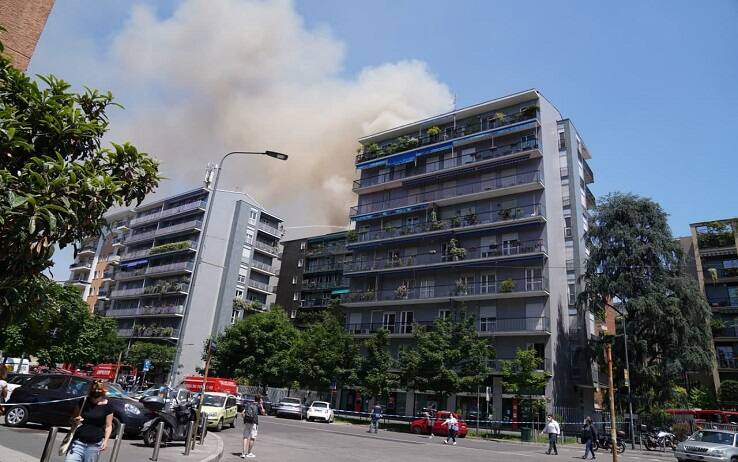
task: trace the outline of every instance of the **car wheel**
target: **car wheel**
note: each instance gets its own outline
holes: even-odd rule
[[[422,428],[418,426],[415,426],[411,427],[411,433],[416,434],[421,434],[422,432]]]
[[[214,430],[215,432],[219,432],[221,431],[223,427],[223,422],[224,424],[222,417],[218,422]]]
[[[27,422],[29,417],[29,413],[27,408],[23,406],[17,406],[6,410],[5,421],[6,426],[11,427],[19,427],[24,426]]]
[[[146,431],[142,434],[144,443],[147,447],[153,447],[155,443],[156,439],[156,435],[157,431],[155,427],[151,427]]]

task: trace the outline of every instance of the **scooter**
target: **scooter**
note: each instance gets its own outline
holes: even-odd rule
[[[163,398],[156,396],[142,398],[141,402],[144,406],[155,414],[155,417],[145,423],[141,431],[145,445],[153,447],[155,443],[158,429],[159,422],[164,422],[164,428],[162,436],[162,443],[174,441],[186,441],[187,435],[188,423],[196,421],[196,409],[191,401],[183,403],[171,403],[170,409],[166,409],[166,403]]]
[[[593,451],[597,451],[597,449],[601,448],[605,450],[612,450],[611,445],[611,437],[609,432],[605,432],[605,433],[599,436],[597,441],[593,443]],[[626,436],[625,432],[621,431],[617,431],[617,450],[619,454],[623,453],[626,449],[626,445],[624,440]]]

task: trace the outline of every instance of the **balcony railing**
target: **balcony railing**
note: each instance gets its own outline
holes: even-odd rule
[[[343,295],[342,299],[343,303],[356,303],[428,299],[494,295],[500,295],[548,291],[547,278],[534,278],[532,279],[509,279],[464,285],[463,284],[435,285],[409,288],[401,286],[394,289],[383,289],[379,291],[368,290],[351,292]]]
[[[420,204],[434,202],[450,198],[522,185],[534,183],[543,183],[543,174],[538,171],[531,171],[508,176],[479,180],[472,183],[439,188],[399,198],[366,203],[355,206],[350,209],[350,217]]]
[[[708,302],[712,308],[729,308],[734,307],[738,308],[738,297],[717,297],[707,296]]]
[[[594,176],[590,166],[585,162],[583,162],[583,167],[584,179],[586,184],[589,184],[594,182]]]
[[[139,288],[123,289],[116,289],[111,292],[111,297],[117,297],[136,296],[144,294],[144,287]]]
[[[73,263],[69,265],[70,270],[74,271],[77,270],[87,269],[91,269],[93,263],[89,262],[76,262],[78,263]]]
[[[545,246],[542,239],[524,241],[509,241],[502,244],[495,244],[482,247],[468,248],[456,247],[464,252],[457,251],[455,255],[439,252],[381,258],[368,261],[358,260],[344,263],[344,273],[397,269],[398,268],[450,263],[462,263],[468,260],[473,260],[487,259],[540,252],[545,252]]]
[[[97,245],[95,244],[93,245],[86,245],[82,247],[78,250],[78,254],[89,253],[95,254],[93,253],[95,253],[97,249]]]
[[[738,268],[706,268],[704,272],[704,279],[706,283],[713,282],[717,282],[713,278],[719,279],[726,278],[734,278],[738,277]]]
[[[182,315],[184,314],[184,305],[171,305],[167,306],[147,306],[135,308],[111,309],[106,311],[106,316],[113,317],[153,316],[159,316]]]
[[[530,332],[551,332],[550,323],[550,318],[546,317],[529,317],[525,318],[514,318],[490,320],[485,321],[484,328],[477,324],[477,331],[479,335],[493,335],[497,333]],[[435,321],[416,321],[414,322],[396,322],[392,323],[380,322],[352,324],[346,324],[346,329],[349,333],[358,334],[371,334],[383,329],[387,331],[391,334],[412,334],[416,326],[421,326],[431,331],[435,325]]]
[[[135,226],[147,223],[158,221],[160,217],[160,212],[159,211],[141,216],[131,219],[129,223],[129,227]]]
[[[538,141],[534,139],[521,142],[500,146],[480,151],[467,155],[461,155],[460,153],[455,157],[451,159],[442,159],[412,168],[406,165],[406,168],[402,170],[397,170],[392,173],[385,173],[368,176],[354,181],[353,190],[429,173],[436,173],[461,166],[469,166],[481,162],[509,155],[532,150],[538,148]]]
[[[733,326],[721,328],[716,331],[713,336],[715,337],[728,338],[738,338],[738,327]]]
[[[319,246],[315,246],[308,248],[306,252],[306,256],[315,256],[327,254],[341,254],[347,252],[345,243],[341,245],[333,245]]]
[[[280,237],[280,230],[276,227],[275,227],[263,222],[259,222],[257,226],[258,229],[266,232],[272,235]]]
[[[135,218],[130,221],[130,226],[134,226],[146,223],[154,222],[164,218],[200,208],[204,209],[206,206],[206,201],[195,201],[186,204],[156,212],[151,214]]]
[[[387,239],[445,230],[457,230],[482,225],[512,221],[526,218],[544,216],[545,210],[542,203],[526,205],[477,214],[475,213],[445,219],[412,225],[387,227],[382,230],[357,232],[357,242],[363,242]]]
[[[157,231],[155,230],[139,233],[132,233],[134,232],[129,233],[125,241],[126,244],[130,244],[136,242],[151,240],[156,236]]]
[[[278,247],[256,240],[254,240],[253,244],[254,248],[268,253],[280,257],[281,255]]]
[[[528,120],[535,120],[538,114],[524,113],[515,113],[498,118],[490,117],[482,121],[477,120],[471,123],[467,123],[463,126],[458,126],[454,129],[449,127],[438,135],[408,136],[398,138],[395,143],[388,143],[378,149],[372,149],[366,146],[361,153],[356,156],[356,164],[384,157],[420,147],[426,146],[451,140],[479,132],[499,128],[516,123]],[[399,138],[403,138],[402,142]]]
[[[132,278],[141,277],[146,274],[146,266],[134,269],[125,271],[123,270],[119,271],[117,279],[120,280],[124,280]]]
[[[249,279],[247,282],[247,286],[251,288],[253,288],[267,292],[271,292],[268,284],[257,281],[256,281]]]
[[[738,368],[738,357],[732,356],[724,356],[718,355],[718,360],[719,368],[736,369]]]
[[[151,266],[146,269],[146,274],[149,275],[163,273],[167,273],[181,271],[191,271],[193,268],[193,261],[185,261],[183,262],[179,262],[163,265],[155,266]]]
[[[327,298],[323,298],[319,299],[306,299],[300,301],[300,308],[318,308],[325,307],[329,304],[331,299]]]
[[[344,279],[345,280],[322,281],[318,282],[312,281],[303,281],[302,286],[302,290],[327,290],[349,286],[349,281]]]
[[[156,236],[159,236],[181,231],[184,231],[202,227],[202,220],[191,220],[186,222],[177,224],[162,228],[160,228],[155,232]]]
[[[179,338],[179,329],[171,327],[153,327],[137,326],[136,328],[124,329],[118,329],[117,333],[119,337],[165,338]]]
[[[271,264],[264,263],[259,261],[253,260],[251,264],[252,267],[266,272],[273,273],[275,272]]]
[[[311,265],[311,264],[306,265],[304,272],[305,273],[323,272],[342,271],[344,268],[344,262],[334,262],[336,263],[319,264],[315,264]]]

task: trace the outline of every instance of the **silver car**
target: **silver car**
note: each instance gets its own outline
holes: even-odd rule
[[[285,397],[279,403],[276,409],[276,417],[289,417],[302,419],[304,414],[304,409],[303,404],[301,399],[297,398]]]
[[[698,430],[685,441],[678,444],[674,454],[680,462],[687,461],[714,462],[738,462],[738,435],[735,431],[721,430],[706,430]]]

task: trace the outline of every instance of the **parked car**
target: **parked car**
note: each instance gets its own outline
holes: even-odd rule
[[[262,406],[266,415],[275,415],[276,411],[276,405],[274,405],[270,399],[266,397],[262,397]]]
[[[208,428],[212,428],[216,431],[220,431],[225,425],[229,425],[231,428],[235,427],[235,422],[238,412],[237,407],[236,396],[218,392],[206,392],[203,399],[202,412],[207,414]]]
[[[62,374],[45,374],[34,376],[24,384],[15,389],[5,407],[6,415],[5,422],[8,427],[21,427],[30,422],[58,426],[69,426],[71,417],[76,406],[80,405],[83,397],[87,395],[92,378]],[[146,421],[154,416],[138,402],[126,396],[122,389],[116,384],[106,383],[108,399],[113,408],[114,414],[114,435],[119,423],[125,423],[125,434],[130,435],[137,435]],[[13,403],[42,403],[57,400],[65,400],[47,404],[21,405],[14,406]],[[80,400],[68,400],[77,396]]]
[[[277,406],[275,413],[276,417],[290,417],[295,418],[302,419],[304,414],[304,407],[301,399],[299,398],[286,397],[281,400]]]
[[[306,415],[308,421],[321,420],[328,423],[332,423],[335,419],[333,410],[328,402],[322,401],[313,401],[309,408],[308,407]]]
[[[437,411],[435,415],[432,419],[432,429],[434,435],[446,436],[448,433],[448,429],[446,425],[443,425],[444,421],[448,418],[451,413],[448,411]],[[430,429],[425,418],[412,420],[410,428],[411,432],[417,434],[430,434]],[[458,437],[462,438],[466,437],[468,430],[467,423],[461,420],[459,415],[455,413],[453,414],[459,422],[459,426]]]
[[[738,433],[733,431],[719,430],[699,430],[693,434],[686,440],[677,444],[674,454],[679,461],[697,461],[712,462],[725,461],[725,462],[738,460]]]
[[[13,390],[14,390],[30,380],[35,375],[27,374],[17,374],[13,373],[8,375],[7,381],[7,385],[8,395],[6,396],[6,400],[9,399],[12,394]]]

